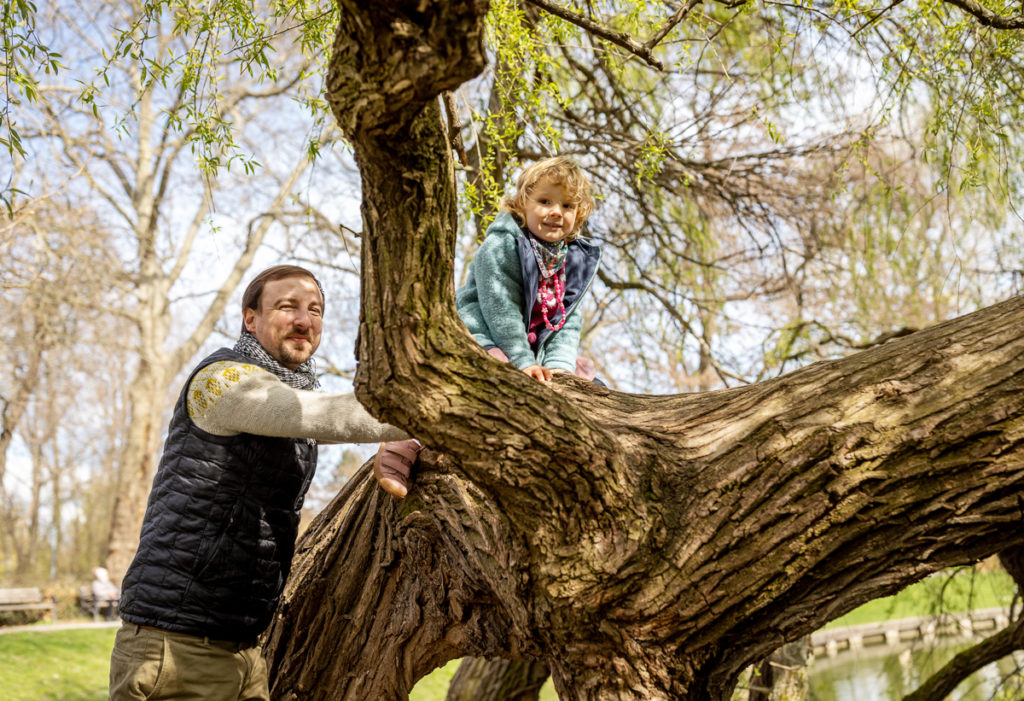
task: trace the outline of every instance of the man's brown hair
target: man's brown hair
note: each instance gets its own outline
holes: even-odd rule
[[[243,315],[242,330],[245,331],[244,313],[245,309],[253,309],[258,312],[260,311],[261,298],[264,287],[269,282],[295,276],[304,276],[313,280],[319,290],[322,307],[325,307],[325,298],[322,286],[314,274],[305,268],[294,265],[277,265],[264,270],[255,276],[247,287],[242,298],[242,307]]]

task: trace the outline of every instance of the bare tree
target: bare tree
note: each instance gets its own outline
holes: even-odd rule
[[[119,476],[111,527],[107,567],[116,579],[125,571],[135,551],[140,524],[162,434],[170,384],[208,338],[270,231],[280,227],[309,163],[307,134],[290,134],[278,126],[291,107],[310,64],[298,49],[284,44],[277,56],[277,81],[266,84],[238,69],[231,55],[218,60],[234,72],[234,81],[208,87],[216,95],[215,114],[203,123],[180,130],[196,104],[153,74],[158,69],[137,51],[120,53],[106,66],[102,93],[88,93],[86,102],[68,83],[40,82],[38,109],[23,117],[21,135],[26,146],[37,158],[35,171],[26,166],[22,181],[35,177],[56,183],[58,173],[67,180],[63,187],[92,199],[93,208],[117,243],[104,272],[109,291],[105,308],[117,318],[117,342],[130,347],[132,357],[124,371],[130,405],[117,467]],[[102,23],[127,27],[142,9],[130,4],[102,5],[69,1],[49,8],[51,26],[62,26],[67,58],[74,54],[81,66],[102,65]],[[187,38],[174,32],[172,17],[157,17],[148,22],[144,40],[161,57],[190,51]],[[198,131],[221,122],[232,124],[235,143],[201,149],[196,140]],[[200,166],[233,163],[233,170],[201,172]],[[108,104],[104,111],[92,108],[102,98]],[[126,110],[118,121],[113,104]],[[197,147],[204,160],[197,164],[193,152]]]
[[[13,573],[22,579],[35,575],[33,557],[40,550],[40,509],[50,499],[44,493],[52,483],[44,457],[57,447],[51,444],[61,420],[55,404],[66,404],[80,397],[74,382],[52,382],[53,368],[71,375],[81,365],[68,361],[71,349],[82,352],[82,329],[98,318],[94,310],[103,292],[98,273],[107,254],[105,238],[86,208],[78,208],[58,198],[47,197],[21,201],[0,228],[5,323],[0,334],[4,365],[10,371],[3,373],[0,442],[0,517],[4,524],[4,549],[14,553]],[[15,435],[23,437],[25,466],[17,476],[8,473],[7,466]]]

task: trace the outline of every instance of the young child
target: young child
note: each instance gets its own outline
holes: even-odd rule
[[[550,380],[553,372],[565,371],[593,379],[592,363],[577,357],[582,321],[580,302],[593,281],[601,258],[601,248],[577,238],[594,205],[590,183],[581,169],[567,157],[553,157],[537,162],[526,168],[517,180],[516,191],[501,202],[501,211],[488,229],[485,239],[470,266],[467,283],[456,292],[456,310],[474,338],[493,356],[510,362],[535,379]]]
[[[490,226],[469,270],[467,283],[456,291],[456,310],[472,335],[493,357],[510,362],[537,380],[550,381],[554,372],[575,373],[587,379],[594,379],[593,362],[577,357],[582,321],[580,302],[595,277],[601,258],[601,248],[578,239],[578,233],[594,208],[590,184],[582,170],[569,158],[553,157],[528,166],[517,180],[515,193],[502,199],[501,211]],[[421,446],[413,439],[382,444],[374,460],[374,472],[381,486],[391,495],[401,499],[407,492],[408,478]]]

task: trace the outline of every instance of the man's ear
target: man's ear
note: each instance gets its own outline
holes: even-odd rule
[[[247,308],[243,310],[243,322],[245,327],[250,333],[254,333],[254,320],[257,315],[256,309]]]

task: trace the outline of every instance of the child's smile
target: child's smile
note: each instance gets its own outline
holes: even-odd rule
[[[560,184],[554,184],[546,177],[537,182],[527,200],[524,213],[527,227],[534,236],[542,241],[551,243],[563,240],[574,232],[577,208],[577,202],[570,200],[565,187]]]

